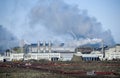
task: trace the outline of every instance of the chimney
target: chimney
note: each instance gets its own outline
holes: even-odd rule
[[[38,46],[37,50],[39,54],[40,51],[40,41],[38,41],[38,42],[37,48]]]
[[[104,45],[104,41],[102,39],[101,44],[102,42],[102,47],[103,59],[105,56]]]
[[[20,41],[20,44],[21,52],[24,52],[24,47],[25,43],[23,39]]]
[[[50,40],[48,44],[49,52],[50,54],[51,52],[51,42]]]
[[[46,42],[44,40],[43,45],[44,48],[43,49],[44,54],[46,51]]]

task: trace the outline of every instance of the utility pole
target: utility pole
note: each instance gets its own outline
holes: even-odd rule
[[[40,51],[40,41],[38,41],[38,47],[37,50],[39,54]]]

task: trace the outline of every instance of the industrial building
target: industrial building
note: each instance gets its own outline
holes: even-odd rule
[[[3,61],[4,57],[5,56],[0,55],[0,61]]]
[[[112,47],[111,47],[104,49],[103,48],[99,50],[98,51],[93,49],[89,47],[85,48],[86,47],[82,47],[77,49],[70,47],[59,46],[55,46],[50,42],[42,42],[38,41],[38,43],[30,44],[29,45],[25,44],[20,47],[21,51],[22,52],[17,52],[12,49],[11,51],[6,51],[4,54],[4,56],[0,55],[0,61],[10,61],[14,60],[12,61],[17,60],[32,60],[30,59],[39,60],[44,59],[52,61],[60,60],[63,61],[70,61],[73,57],[73,55],[82,57],[82,60],[86,61],[90,61],[109,60],[120,59],[120,45],[118,44]]]
[[[80,52],[78,52],[74,55],[82,57],[82,60],[87,61],[96,61],[103,60],[103,54],[99,51],[93,51],[89,54],[83,54]]]
[[[119,60],[120,58],[120,45],[118,44],[113,47],[110,47],[106,49],[101,49],[101,51],[93,51],[88,54],[89,53],[78,52],[74,54],[77,56],[78,56],[82,57],[82,60],[87,61],[95,61],[102,60],[100,61],[107,60]]]
[[[106,50],[105,51],[105,60],[109,60],[120,59],[120,44],[117,44],[117,45]]]
[[[74,52],[75,53],[73,48],[71,48],[65,47],[67,48],[60,46],[52,46],[52,43],[50,42],[40,42],[40,41],[36,44],[37,43],[32,44],[34,43],[27,45],[25,44],[20,47],[19,47],[21,51],[22,52],[17,52],[13,50],[5,52],[4,56],[4,60],[8,61],[21,60],[32,60],[30,59],[39,60],[44,59],[53,61],[57,60],[66,61],[70,61],[73,56]]]

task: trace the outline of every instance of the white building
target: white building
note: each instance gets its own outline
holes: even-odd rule
[[[11,57],[10,55],[11,60],[23,60],[24,58],[24,53],[11,53]]]
[[[57,46],[52,46],[51,42],[46,43],[48,42],[39,42],[36,44],[25,45],[24,47],[19,47],[21,48],[23,52],[19,53],[15,52],[16,51],[9,52],[5,52],[4,58],[6,61],[19,60],[28,60],[32,59],[39,60],[44,59],[49,60],[53,60],[51,61],[58,60],[66,61],[70,60],[69,61],[72,59],[73,55],[73,53],[74,49],[72,48],[67,48],[58,46],[56,47]]]
[[[81,56],[83,60],[87,61],[91,61],[95,60],[93,61],[103,60],[103,54],[99,51],[93,51],[89,54],[83,54],[80,52],[78,52],[74,55],[79,56]]]
[[[4,56],[4,58],[7,62],[8,61],[21,60],[25,59],[24,58],[24,53],[16,53],[6,52]]]
[[[0,53],[0,61],[3,61],[4,57],[4,55],[3,57]]]
[[[0,56],[0,60],[4,60],[4,59],[8,61],[17,60],[31,60],[29,59],[42,60],[40,59],[52,60],[54,61],[55,60],[70,61],[72,58],[74,54],[77,56],[81,56],[83,60],[89,61],[98,60],[107,60],[120,59],[120,45],[117,45],[111,48],[105,49],[103,52],[103,48],[101,51],[93,51],[89,53],[91,54],[83,54],[80,52],[75,53],[75,48],[74,50],[74,48],[59,46],[52,46],[52,43],[50,42],[46,43],[48,42],[38,42],[37,44],[33,44],[29,45],[26,46],[24,50],[24,47],[21,47],[21,48],[23,52],[21,53],[15,53],[14,51],[12,52],[5,52],[5,55],[4,56]]]
[[[75,48],[69,47],[64,47],[56,46],[58,47],[54,46],[52,48],[51,46],[51,51],[64,52],[74,52],[75,50]]]
[[[104,60],[109,60],[120,59],[120,45],[117,45],[115,46],[104,50],[104,52],[100,51],[93,51],[89,54],[83,54],[80,52],[78,52],[74,55],[78,56],[80,56],[84,59],[83,60],[89,61],[90,60],[96,60],[98,57],[101,61]]]
[[[32,59],[39,60],[43,59],[50,60],[55,60],[70,61],[72,58],[74,53],[77,56],[81,56],[83,60],[89,61],[98,60],[107,60],[120,59],[120,45],[117,45],[113,47],[106,49],[105,48],[104,52],[102,52],[103,50],[101,51],[93,51],[89,54],[82,54],[81,52],[77,52],[77,53],[72,52],[73,50],[74,49],[63,48],[62,50],[62,47],[56,48],[53,47],[49,44],[35,44],[33,45],[28,47],[29,52],[25,53],[19,53],[5,52],[5,55],[3,56],[0,55],[0,61],[3,61],[4,59],[8,61],[17,60],[28,60]]]
[[[60,53],[29,53],[25,54],[24,60],[28,60],[32,59],[39,60],[43,59],[50,60],[55,59],[59,60],[60,58]]]
[[[9,52],[9,54],[7,53],[6,52],[4,57],[0,57],[1,61],[2,60],[6,59],[4,60],[9,61],[23,60],[31,60],[29,59],[39,60],[43,59],[50,60],[54,60],[52,61],[57,60],[61,59],[60,58],[60,53],[26,53],[28,54],[22,53],[13,53]]]
[[[32,44],[27,47],[28,51],[27,49],[28,53],[27,52],[28,56],[30,56],[29,60],[31,57],[31,59],[35,58],[36,59],[49,59],[50,60],[52,55],[52,57],[57,57],[61,60],[64,61],[68,61],[69,59],[69,62],[72,58],[74,53],[72,53],[76,50],[74,48],[59,46],[53,46],[51,42],[39,42],[36,44]]]
[[[120,45],[116,45],[115,47],[110,48],[106,50],[105,51],[105,59],[107,60],[120,59]]]
[[[36,44],[32,44],[28,46],[28,52],[33,53],[37,53],[35,52],[40,53],[46,53],[51,52],[51,42],[46,43],[46,42],[41,43],[43,42],[39,42]]]

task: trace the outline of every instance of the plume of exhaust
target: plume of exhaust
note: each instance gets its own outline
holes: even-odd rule
[[[86,39],[74,40],[72,42],[68,42],[67,45],[64,46],[75,47],[82,46],[88,44],[100,44],[102,41],[102,39],[95,38],[93,39],[88,38]]]
[[[9,14],[5,17],[10,17],[9,20],[14,23],[10,26],[12,27],[8,26],[10,22],[7,22],[8,25],[5,24],[8,29],[18,37],[16,38],[23,39],[24,39],[31,43],[31,42],[35,42],[40,40],[45,41],[50,41],[55,42],[53,41],[68,42],[76,42],[81,40],[96,39],[103,39],[106,45],[111,45],[115,43],[111,32],[110,30],[105,30],[102,28],[102,24],[95,19],[97,18],[91,17],[89,16],[86,11],[81,10],[76,6],[66,4],[63,0],[38,0],[38,3],[37,0],[25,0],[24,2],[20,0],[12,0],[17,2],[15,4],[14,6],[10,1],[11,5],[9,6],[13,6],[13,9],[11,9],[9,8],[10,11],[13,10],[11,13],[11,17]],[[27,3],[27,7],[26,5]],[[13,14],[14,12],[14,16]],[[14,31],[13,29],[14,27]]]
[[[74,40],[73,41],[77,40],[76,43],[78,43],[77,41],[81,40],[82,39],[86,39],[82,42],[79,43],[83,44],[86,43],[90,43],[92,41],[98,41],[95,39],[103,39],[106,45],[111,45],[115,43],[110,31],[111,30],[104,30],[100,22],[97,22],[96,18],[88,16],[87,12],[84,11],[79,9],[77,6],[72,6],[67,4],[62,0],[39,0],[38,4],[34,7],[32,8],[30,13],[29,16],[29,27],[33,29],[34,28],[41,29],[39,28],[44,27],[46,31],[50,31],[46,33],[50,35],[51,35],[53,39],[57,36],[59,36],[60,39],[62,39],[62,41],[66,41],[64,39],[70,38]],[[63,36],[66,35],[66,38]],[[52,35],[50,34],[52,31]],[[42,35],[40,36],[44,36],[46,35]],[[93,40],[90,40],[91,39]]]
[[[5,49],[9,49],[16,46],[17,44],[18,46],[17,38],[5,28],[1,25],[0,26],[0,50],[1,52],[7,50]]]

